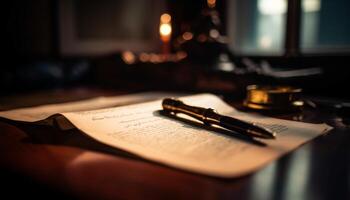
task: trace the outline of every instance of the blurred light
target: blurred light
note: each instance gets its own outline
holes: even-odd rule
[[[167,36],[171,34],[171,30],[172,30],[171,26],[168,24],[162,24],[160,27],[160,34],[163,36]]]
[[[141,61],[139,62],[148,63],[148,62],[156,64],[166,62],[178,62],[186,58],[187,57],[187,53],[183,51],[179,51],[173,54],[167,54],[145,53],[141,53],[138,58]]]
[[[160,61],[159,56],[156,54],[152,53],[150,56],[150,62],[155,63],[159,63]]]
[[[126,51],[122,53],[122,58],[124,62],[128,64],[132,64],[135,63],[136,59],[135,60],[135,56],[132,52],[128,51]]]
[[[160,24],[159,29],[160,37],[163,42],[163,51],[166,51],[163,53],[167,53],[165,52],[169,51],[167,45],[164,46],[164,43],[168,43],[170,41],[172,29],[171,24],[171,16],[169,14],[165,13],[166,14],[162,14],[160,18]]]
[[[170,23],[171,21],[171,16],[169,14],[165,13],[163,14],[162,14],[160,19],[161,21],[161,23]]]
[[[287,9],[287,1],[285,0],[259,0],[258,3],[258,9],[260,13],[267,15],[277,15],[286,13]]]
[[[146,53],[141,53],[139,57],[139,60],[142,62],[148,62],[150,60],[150,56]]]
[[[176,53],[177,60],[176,61],[182,60],[183,59],[187,57],[187,53],[183,51],[180,51]]]
[[[302,3],[302,7],[304,12],[316,12],[320,11],[321,7],[321,1],[319,0],[303,0]]]
[[[271,48],[272,44],[272,40],[271,37],[267,36],[262,36],[259,41],[260,48],[261,46],[264,50],[265,49]]]
[[[199,36],[198,34],[197,41],[202,42],[206,42],[207,40],[207,36],[204,34],[200,34]]]
[[[185,32],[182,36],[183,39],[187,41],[192,39],[193,38],[193,34],[190,32]]]
[[[216,6],[216,0],[207,0],[208,7],[213,8]]]
[[[211,29],[209,33],[209,35],[213,38],[218,38],[220,34],[218,30],[214,29]]]

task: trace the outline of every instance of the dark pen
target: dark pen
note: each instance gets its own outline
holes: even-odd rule
[[[210,124],[218,125],[227,129],[243,134],[253,137],[257,137],[267,139],[275,139],[275,133],[269,130],[251,123],[227,116],[221,115],[214,110],[210,108],[205,108],[186,105],[182,101],[174,99],[168,98],[164,98],[162,104],[162,108],[166,111],[174,113],[182,113],[188,115],[201,121],[207,125],[212,125]]]

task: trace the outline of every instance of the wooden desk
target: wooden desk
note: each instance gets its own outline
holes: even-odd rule
[[[306,121],[323,121],[335,126],[334,130],[323,136],[319,137],[307,144],[271,163],[262,169],[250,175],[232,179],[220,179],[189,173],[136,158],[125,153],[117,151],[84,137],[76,130],[63,132],[51,127],[41,127],[4,121],[0,121],[0,152],[1,180],[4,186],[3,191],[13,196],[27,195],[25,196],[50,198],[57,197],[73,197],[95,199],[118,199],[122,198],[133,199],[137,198],[156,199],[180,198],[191,199],[350,199],[350,130],[334,122],[334,117],[329,114],[306,110],[303,114]],[[0,99],[2,109],[12,107],[19,104],[35,105],[37,101],[43,103],[72,100],[76,97],[82,98],[96,96],[104,94],[115,94],[115,92],[99,90],[86,90],[57,91],[48,93],[26,95],[18,101],[11,97]],[[280,116],[288,119],[293,116]],[[15,188],[15,192],[9,191]]]

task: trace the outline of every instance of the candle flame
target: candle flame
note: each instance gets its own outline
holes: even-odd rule
[[[172,29],[170,25],[171,24],[161,24],[160,29],[160,34],[163,36],[169,36],[171,33]]]
[[[159,30],[160,36],[162,41],[166,42],[170,40],[172,30],[171,23],[171,16],[169,14],[165,13],[161,15],[160,19],[160,23]]]

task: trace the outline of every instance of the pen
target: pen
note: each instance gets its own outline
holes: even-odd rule
[[[197,107],[188,105],[179,100],[169,98],[165,98],[162,102],[162,106],[164,110],[173,113],[182,113],[188,115],[201,121],[207,125],[217,125],[233,131],[253,137],[257,137],[267,139],[275,139],[275,133],[269,130],[251,123],[247,122],[231,117],[218,114],[214,109],[208,108]]]

